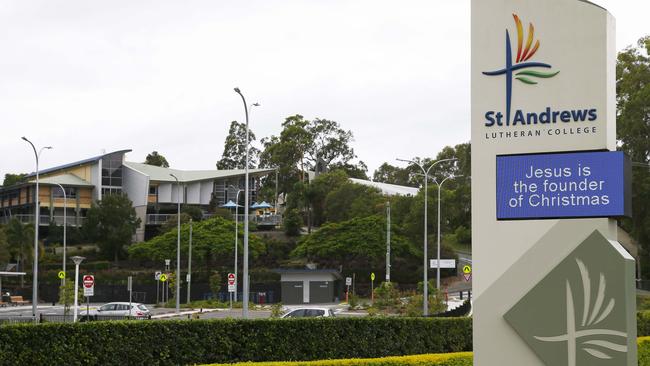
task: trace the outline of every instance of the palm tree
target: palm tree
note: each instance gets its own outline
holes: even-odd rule
[[[6,228],[7,243],[9,244],[9,250],[12,256],[13,257],[18,259],[19,266],[18,270],[25,272],[25,260],[31,259],[33,254],[33,249],[30,244],[34,241],[34,229],[32,224],[23,224],[16,218],[12,218],[9,222]],[[24,277],[21,275],[21,287],[24,287]]]

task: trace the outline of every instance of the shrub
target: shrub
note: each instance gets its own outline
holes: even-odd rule
[[[398,288],[396,283],[392,282],[382,282],[374,291],[375,296],[373,305],[380,310],[389,309],[396,309],[401,306],[400,295]]]
[[[283,365],[292,366],[401,366],[405,365],[420,366],[472,366],[472,353],[466,352],[464,353],[438,354],[428,354],[409,356],[398,356],[369,359],[351,359],[329,360],[309,361],[287,362],[263,362],[251,364],[246,364],[253,366],[279,366]],[[226,366],[226,364],[214,364],[209,366]]]
[[[7,325],[0,327],[0,363],[10,365],[170,365],[221,362],[305,360],[379,357],[395,355],[467,351],[471,349],[471,318],[380,318],[338,318],[292,319],[165,321],[114,321],[70,324],[60,323]],[[125,347],[132,344],[147,345],[142,347]]]

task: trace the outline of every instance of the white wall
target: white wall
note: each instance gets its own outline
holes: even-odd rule
[[[208,205],[210,201],[211,197],[214,187],[214,182],[212,181],[202,181],[204,182],[200,182],[200,204],[204,205]]]
[[[146,206],[147,202],[149,183],[149,178],[148,176],[125,165],[123,167],[123,183],[122,181],[123,191],[129,198],[133,202],[133,206]]]
[[[285,274],[281,274],[281,282],[286,282],[303,281],[303,303],[309,303],[310,297],[310,281],[327,281],[334,282],[336,279],[334,275],[330,273],[290,273]]]
[[[201,199],[201,183],[199,182],[193,182],[195,183],[191,183],[187,184],[187,203],[190,204],[200,204],[201,202],[200,197]]]
[[[158,187],[158,202],[161,203],[168,203],[172,202],[172,185],[169,183],[160,183]]]

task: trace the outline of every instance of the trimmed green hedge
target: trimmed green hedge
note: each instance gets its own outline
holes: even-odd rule
[[[389,357],[369,359],[350,359],[326,360],[299,362],[270,362],[248,363],[234,364],[230,363],[226,364],[221,364],[203,365],[206,366],[236,366],[240,365],[255,366],[472,366],[473,362],[473,354],[469,352],[461,353],[439,354],[429,354],[395,357]],[[650,366],[650,337],[642,337],[637,339],[638,347],[638,366]]]
[[[168,321],[118,321],[71,324],[62,323],[12,325],[0,327],[0,363],[4,365],[35,365],[40,364],[63,365],[168,365],[203,363],[251,361],[274,361],[365,358],[399,355],[469,351],[472,346],[471,318],[365,318],[230,320]]]
[[[461,353],[437,354],[429,354],[405,356],[398,356],[379,358],[357,359],[326,360],[312,361],[282,362],[267,362],[251,363],[229,364],[221,364],[203,365],[206,366],[227,366],[231,365],[266,366],[364,366],[472,366],[473,362],[473,356],[471,352],[465,352]]]

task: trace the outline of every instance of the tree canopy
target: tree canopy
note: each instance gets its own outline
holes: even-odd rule
[[[344,264],[349,267],[356,266],[366,268],[380,268],[385,263],[386,243],[386,218],[381,216],[373,215],[365,217],[357,217],[347,221],[336,223],[327,223],[310,235],[303,237],[291,254],[294,257],[302,257],[326,266],[336,266]],[[402,258],[422,256],[420,251],[398,232],[392,232],[391,237],[391,253],[397,262]]]
[[[245,123],[239,123],[236,121],[232,121],[230,125],[229,131],[224,143],[224,150],[221,158],[216,165],[219,170],[233,169],[244,169],[246,164],[246,127]],[[256,168],[259,159],[260,150],[253,146],[250,146],[256,139],[255,135],[250,128],[248,129],[249,135],[248,143],[249,145],[249,168]]]
[[[110,258],[117,262],[120,257],[124,257],[124,247],[130,244],[132,237],[139,226],[141,221],[137,216],[131,202],[125,194],[109,194],[103,196],[102,200],[97,202],[88,210],[87,215],[86,222],[83,227],[90,239],[96,241],[101,251],[105,257]]]
[[[210,264],[231,265],[234,252],[235,222],[219,217],[213,217],[209,219],[193,223],[192,232],[192,255],[197,261],[206,263],[206,267],[211,268]],[[177,245],[177,229],[174,228],[146,242],[133,244],[128,249],[130,258],[140,260],[162,261],[167,258],[175,258]],[[264,251],[264,244],[256,235],[249,235],[249,248],[252,259]],[[189,247],[189,223],[183,223],[181,227],[181,255],[186,259]],[[243,250],[243,227],[240,223],[238,228],[239,232],[238,246],[241,254]]]
[[[3,181],[2,186],[7,187],[11,186],[16,184],[25,182],[27,174],[23,173],[15,174],[10,173],[6,173]]]
[[[650,35],[639,39],[636,47],[628,47],[618,55],[616,72],[617,104],[617,135],[620,142],[620,148],[630,156],[633,162],[633,177],[632,196],[633,202],[648,202],[650,198],[650,167],[647,165],[650,161]],[[640,245],[641,265],[643,266],[641,273],[646,278],[650,278],[650,252],[647,248],[650,241],[650,206],[641,204],[633,204],[633,214],[631,220],[622,220],[622,226],[631,233]]]
[[[157,151],[153,151],[153,152],[147,155],[144,163],[150,165],[152,165],[167,168],[170,166],[167,160],[164,156],[159,154]]]

